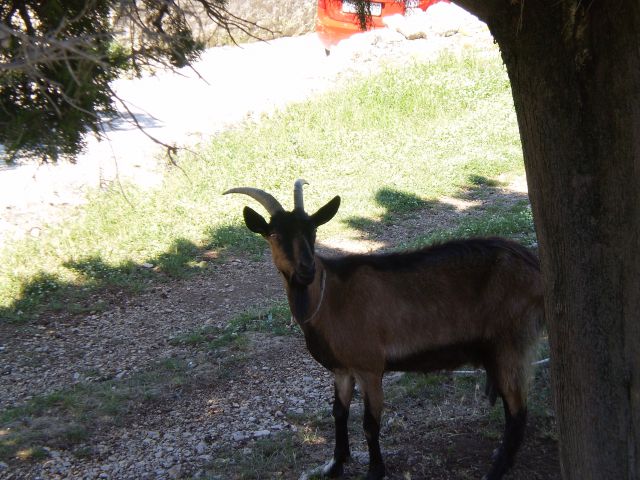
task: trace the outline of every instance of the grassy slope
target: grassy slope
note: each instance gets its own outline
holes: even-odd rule
[[[364,79],[345,89],[291,107],[257,124],[244,125],[217,137],[194,153],[180,158],[182,172],[175,170],[158,190],[146,191],[129,186],[124,197],[120,191],[95,192],[88,205],[79,209],[75,221],[51,228],[40,237],[11,244],[0,253],[0,318],[18,319],[32,316],[44,307],[77,310],[100,308],[95,302],[87,301],[88,293],[104,288],[136,290],[163,273],[178,277],[202,266],[199,255],[204,249],[234,249],[256,254],[262,251],[263,245],[241,225],[241,207],[252,200],[235,196],[224,197],[219,193],[232,186],[249,185],[266,189],[290,206],[292,183],[296,177],[305,177],[311,184],[306,190],[306,205],[310,211],[339,193],[344,199],[337,221],[332,222],[320,233],[327,236],[345,233],[360,225],[352,219],[373,223],[395,213],[413,210],[443,195],[454,195],[484,179],[523,174],[519,140],[506,75],[497,54],[489,58],[468,54],[460,58],[446,54],[433,63],[386,71],[374,78]],[[154,264],[155,269],[141,267],[143,263]]]

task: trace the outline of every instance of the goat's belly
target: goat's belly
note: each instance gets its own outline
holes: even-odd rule
[[[454,369],[464,364],[485,365],[489,359],[490,351],[485,343],[479,342],[463,343],[422,350],[415,352],[398,354],[398,353],[388,352],[385,361],[385,371],[402,371],[425,372]]]

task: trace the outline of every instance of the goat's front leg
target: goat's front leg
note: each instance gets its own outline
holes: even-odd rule
[[[369,452],[369,469],[365,480],[377,480],[382,479],[385,475],[385,468],[380,448],[379,441],[380,424],[383,404],[382,375],[372,374],[366,374],[357,377],[364,397],[364,412],[363,425]]]
[[[354,380],[353,376],[345,372],[336,372],[334,386],[335,392],[333,408],[333,413],[335,424],[335,446],[333,459],[323,468],[323,475],[330,477],[337,477],[343,474],[343,465],[350,457],[350,451],[348,435],[348,421],[350,405],[352,399],[354,387]]]

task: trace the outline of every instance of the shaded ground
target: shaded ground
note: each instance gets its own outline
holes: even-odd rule
[[[38,478],[47,479],[79,478],[134,479],[209,478],[216,479],[267,478],[298,478],[300,473],[326,461],[332,452],[331,376],[311,359],[296,328],[290,328],[282,304],[282,287],[269,258],[259,259],[228,257],[212,261],[203,273],[187,279],[162,283],[135,298],[115,293],[105,299],[110,304],[100,315],[47,317],[38,323],[19,327],[0,325],[0,403],[5,412],[0,425],[0,479]],[[446,374],[434,376],[390,375],[386,380],[386,406],[382,429],[382,445],[391,479],[479,479],[488,467],[492,450],[497,446],[502,428],[502,407],[490,408],[482,394],[484,375],[465,377]],[[322,248],[326,254],[335,254],[337,249],[364,250],[395,247],[401,240],[456,225],[461,219],[500,203],[520,203],[527,196],[511,189],[483,185],[459,198],[422,206],[416,211],[363,227],[360,239],[330,239]],[[530,408],[530,423],[525,444],[510,479],[560,479],[547,370],[539,368]],[[348,466],[346,478],[356,478],[366,472],[367,455],[361,428],[362,410],[358,396],[353,403],[351,426],[354,461]]]

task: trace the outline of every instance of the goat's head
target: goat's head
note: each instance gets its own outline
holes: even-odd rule
[[[312,215],[308,215],[304,210],[303,197],[303,185],[308,183],[304,180],[298,178],[294,185],[294,209],[288,213],[273,196],[262,190],[248,187],[232,188],[223,194],[238,193],[248,195],[257,201],[266,209],[270,216],[268,223],[259,213],[247,206],[243,209],[243,214],[246,225],[251,231],[261,234],[269,243],[275,265],[290,285],[306,286],[313,282],[315,275],[315,263],[314,250],[317,227],[331,220],[338,210],[340,203],[340,197],[336,196]]]

